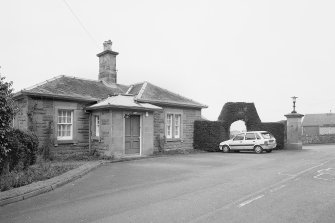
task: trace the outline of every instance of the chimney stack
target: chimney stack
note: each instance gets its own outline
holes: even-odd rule
[[[117,52],[112,51],[112,42],[113,41],[109,40],[103,43],[103,52],[102,52],[96,55],[99,57],[99,80],[107,82],[109,84],[116,84],[117,82],[116,62],[116,57],[119,53]]]

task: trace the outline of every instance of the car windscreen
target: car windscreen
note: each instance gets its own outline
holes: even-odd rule
[[[236,138],[233,139],[234,141],[239,140],[244,140],[244,134],[240,134],[234,137]]]
[[[261,134],[264,139],[269,139],[274,138],[273,135],[267,132],[264,132],[262,133]]]

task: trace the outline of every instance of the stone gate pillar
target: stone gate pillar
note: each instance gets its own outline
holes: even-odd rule
[[[292,112],[292,113],[287,114],[285,115],[287,119],[287,140],[286,149],[291,149],[289,150],[298,149],[302,149],[302,118],[304,115],[297,113]]]

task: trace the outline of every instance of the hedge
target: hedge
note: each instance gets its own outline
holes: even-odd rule
[[[217,121],[195,121],[194,126],[194,149],[209,151],[218,151],[220,142],[224,141],[228,139],[229,139],[229,127],[226,123]]]
[[[194,149],[209,151],[218,151],[219,149],[218,147],[220,142],[224,141],[229,139],[229,127],[228,123],[217,121],[195,121],[194,126]],[[249,128],[248,131],[267,131],[273,134],[276,139],[277,143],[277,149],[283,149],[285,144],[285,123],[275,122],[263,122],[265,123],[260,123]]]
[[[9,144],[8,146],[10,150],[4,158],[4,162],[0,162],[0,173],[7,172],[9,172],[15,169],[22,170],[20,169],[25,169],[30,165],[34,164],[36,161],[36,156],[38,149],[38,138],[32,133],[28,131],[22,131],[17,129],[13,129],[9,131],[6,137]]]
[[[247,129],[251,129],[254,125],[258,125],[261,121],[256,109],[254,103],[239,102],[227,102],[223,107],[220,114],[217,120],[226,123],[230,127],[231,124],[236,121],[241,120],[245,121],[245,122]]]
[[[262,122],[264,123],[260,123],[251,127],[248,131],[267,131],[273,134],[276,139],[277,145],[276,149],[283,149],[285,144],[285,124],[280,122]]]

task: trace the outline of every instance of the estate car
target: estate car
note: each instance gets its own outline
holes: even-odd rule
[[[226,153],[230,151],[245,151],[252,150],[259,154],[265,151],[269,153],[276,147],[276,140],[274,136],[270,133],[266,131],[253,131],[249,132],[246,132],[238,134],[236,136],[229,140],[220,143],[219,148],[222,151]]]

